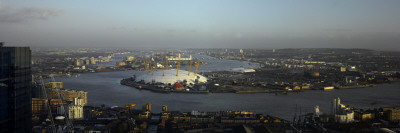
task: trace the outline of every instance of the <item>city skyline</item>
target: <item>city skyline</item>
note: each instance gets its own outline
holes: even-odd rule
[[[314,48],[361,48],[398,51],[400,49],[396,47],[400,41],[400,18],[396,13],[400,12],[399,1],[318,1],[188,1],[86,1],[77,1],[61,2],[44,0],[46,1],[0,1],[0,39],[10,45],[38,47],[141,47],[154,48],[158,47],[187,48]]]
[[[31,50],[27,47],[5,47],[0,41],[0,86],[1,90],[0,123],[0,132],[152,132],[281,132],[344,132],[379,131],[398,132],[400,119],[399,95],[400,72],[400,53],[361,49],[221,49],[154,50],[95,48],[91,49],[83,48],[78,49],[64,48]]]

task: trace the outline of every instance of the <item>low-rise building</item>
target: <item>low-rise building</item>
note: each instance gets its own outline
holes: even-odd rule
[[[385,119],[389,121],[399,121],[400,119],[400,107],[383,107],[385,108],[381,108],[382,113],[383,111],[384,117]]]
[[[357,120],[364,120],[373,119],[373,114],[370,112],[355,111],[354,118]]]

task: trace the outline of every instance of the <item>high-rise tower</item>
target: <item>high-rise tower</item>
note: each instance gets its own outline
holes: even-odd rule
[[[0,41],[0,132],[17,133],[27,133],[31,132],[32,127],[31,126],[32,109],[31,96],[31,82],[32,78],[31,73],[31,51],[29,47],[4,47]]]

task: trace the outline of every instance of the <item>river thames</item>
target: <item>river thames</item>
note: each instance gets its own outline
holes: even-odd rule
[[[279,94],[271,93],[242,94],[226,93],[193,94],[181,93],[158,93],[145,90],[140,90],[120,84],[120,80],[131,76],[135,74],[145,73],[141,71],[120,71],[114,72],[92,73],[82,74],[78,77],[69,78],[65,77],[60,77],[55,80],[64,82],[64,88],[68,89],[83,90],[88,92],[88,104],[96,106],[103,104],[107,106],[121,106],[132,103],[137,104],[136,108],[141,109],[141,107],[147,103],[152,103],[152,112],[161,112],[162,105],[167,105],[169,111],[190,111],[194,110],[205,111],[219,111],[228,110],[251,111],[258,113],[269,114],[289,120],[293,118],[297,106],[297,111],[308,112],[312,112],[316,105],[320,106],[320,111],[330,113],[331,105],[331,101],[335,98],[340,97],[345,105],[349,105],[358,108],[366,109],[371,108],[375,108],[387,106],[400,106],[400,83],[382,84],[373,87],[342,90],[323,91],[321,90],[311,90],[298,93]],[[237,61],[210,59],[209,62],[216,61],[213,63],[209,63],[208,67],[198,68],[202,71],[207,71],[214,67],[213,71],[228,70],[234,67],[240,67],[251,68],[259,65],[243,61]],[[226,67],[215,67],[218,63],[225,64]]]
[[[64,88],[70,89],[83,90],[88,92],[88,104],[97,106],[104,104],[107,106],[122,106],[126,104],[135,103],[140,110],[141,106],[147,103],[152,103],[152,112],[160,112],[163,105],[167,105],[169,110],[189,111],[193,110],[208,111],[235,110],[246,110],[258,113],[269,114],[287,119],[291,119],[295,112],[296,103],[298,107],[297,112],[301,108],[303,112],[311,112],[316,105],[319,105],[322,112],[330,112],[331,101],[339,96],[344,104],[364,109],[371,108],[376,108],[384,106],[396,106],[400,105],[400,83],[383,84],[373,87],[342,90],[323,91],[317,90],[311,90],[298,93],[279,94],[269,93],[245,94],[223,93],[196,94],[178,93],[157,93],[145,90],[140,90],[119,84],[121,79],[131,76],[136,71],[126,71],[122,72],[111,72],[83,74],[79,77],[73,78],[57,78],[58,81],[64,82]]]

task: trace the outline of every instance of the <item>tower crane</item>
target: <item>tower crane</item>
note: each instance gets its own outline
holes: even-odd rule
[[[54,120],[53,118],[51,109],[50,104],[50,99],[48,97],[45,86],[44,85],[43,79],[41,75],[40,77],[41,85],[42,91],[43,89],[44,96],[48,104],[47,103],[47,107],[48,113],[50,117],[51,125],[50,124],[51,130],[54,132],[52,133],[56,133],[56,130]]]
[[[66,108],[69,108],[68,107],[68,106],[66,107],[67,103],[66,104],[62,104],[63,98],[61,95],[60,90],[62,88],[58,89],[56,84],[55,81],[54,76],[51,74],[50,76],[57,92],[58,93],[58,97],[61,102],[61,110],[63,110],[66,123],[66,125],[67,126],[63,127],[67,129],[67,132],[72,132],[73,128],[73,124],[71,119],[70,121]]]

